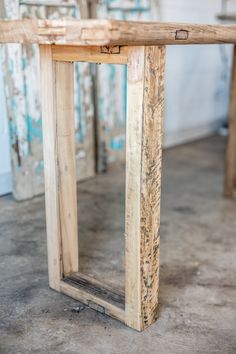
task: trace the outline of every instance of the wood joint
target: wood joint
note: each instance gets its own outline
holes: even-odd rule
[[[176,30],[175,39],[176,40],[188,40],[189,35],[189,31],[181,29],[182,30]]]
[[[73,62],[77,62],[75,61],[82,62],[101,63],[114,64],[127,64],[127,46],[83,46],[77,47],[79,46],[57,45],[53,45],[52,48],[53,61]]]
[[[120,46],[101,46],[100,48],[100,52],[103,54],[120,54]]]

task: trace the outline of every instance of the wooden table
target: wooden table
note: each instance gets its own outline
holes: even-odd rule
[[[52,288],[85,303],[92,308],[116,318],[134,329],[142,330],[152,324],[157,318],[159,279],[159,237],[162,143],[164,94],[165,45],[236,43],[236,25],[207,25],[143,22],[133,22],[98,20],[72,21],[24,20],[0,21],[0,43],[38,43],[40,48],[44,159],[47,231],[49,283]],[[110,63],[127,65],[127,114],[126,141],[126,200],[125,223],[125,293],[111,289],[97,280],[79,273],[76,190],[73,85],[73,64],[76,60],[97,63]],[[229,121],[230,125],[226,162],[225,185],[225,195],[232,197],[236,195],[236,98],[236,55],[234,49],[234,63]]]

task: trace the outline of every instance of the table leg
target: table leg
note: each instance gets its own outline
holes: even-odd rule
[[[225,177],[224,192],[225,196],[230,197],[236,197],[236,46],[234,46],[233,65],[232,72],[231,93],[230,97],[229,120],[229,126],[228,137],[226,157],[225,166]]]
[[[43,45],[40,52],[41,62],[44,151],[48,251],[49,281],[51,287],[85,303],[96,310],[113,316],[135,329],[142,330],[152,324],[157,318],[159,279],[159,248],[160,200],[162,144],[162,129],[164,93],[165,46],[132,47],[120,48],[117,54],[99,52],[99,48],[65,48]],[[72,62],[74,60],[128,64],[126,174],[125,255],[126,259],[125,270],[125,297],[122,291],[114,291],[104,284],[78,272],[78,249],[76,193],[73,100],[73,77]]]
[[[130,47],[128,54],[127,116],[126,149],[126,229],[126,263],[125,270],[126,274],[125,307],[125,320],[127,325],[138,330],[142,330],[153,323],[157,318],[158,295],[159,285],[159,241],[161,174],[163,109],[164,103],[164,80],[165,46],[148,46],[146,47]]]
[[[76,179],[75,158],[75,141],[73,87],[73,64],[68,62],[57,62],[52,60],[52,46],[43,44],[40,48],[41,74],[42,114],[43,130],[44,163],[45,179],[46,218],[47,226],[48,261],[49,281],[50,286],[54,289],[60,291],[60,281],[64,276],[73,272],[78,272],[78,249],[77,216]]]

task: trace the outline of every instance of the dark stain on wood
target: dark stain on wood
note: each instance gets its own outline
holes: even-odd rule
[[[21,159],[19,147],[19,141],[17,135],[16,138],[14,145],[13,143],[12,146],[15,152],[16,153],[18,166],[21,166]]]
[[[77,273],[74,273],[65,277],[63,280],[67,283],[74,286],[74,287],[79,288],[114,305],[122,309],[126,308],[125,307],[125,297],[123,292],[118,290],[111,290],[109,286],[104,285],[100,286],[96,284],[96,280],[95,282],[89,281],[90,280],[84,278],[81,274]]]

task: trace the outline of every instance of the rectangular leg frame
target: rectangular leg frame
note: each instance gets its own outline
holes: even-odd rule
[[[99,311],[111,316],[138,330],[142,330],[153,323],[157,317],[159,277],[159,237],[162,143],[162,125],[163,115],[165,46],[115,47],[108,48],[90,47],[74,47],[44,45],[40,46],[41,67],[41,80],[44,150],[46,207],[49,283],[52,288],[76,299]],[[103,62],[128,65],[126,155],[126,201],[125,224],[125,292],[111,289],[97,280],[79,273],[79,246],[78,239],[75,160],[74,110],[73,92],[73,61]]]

